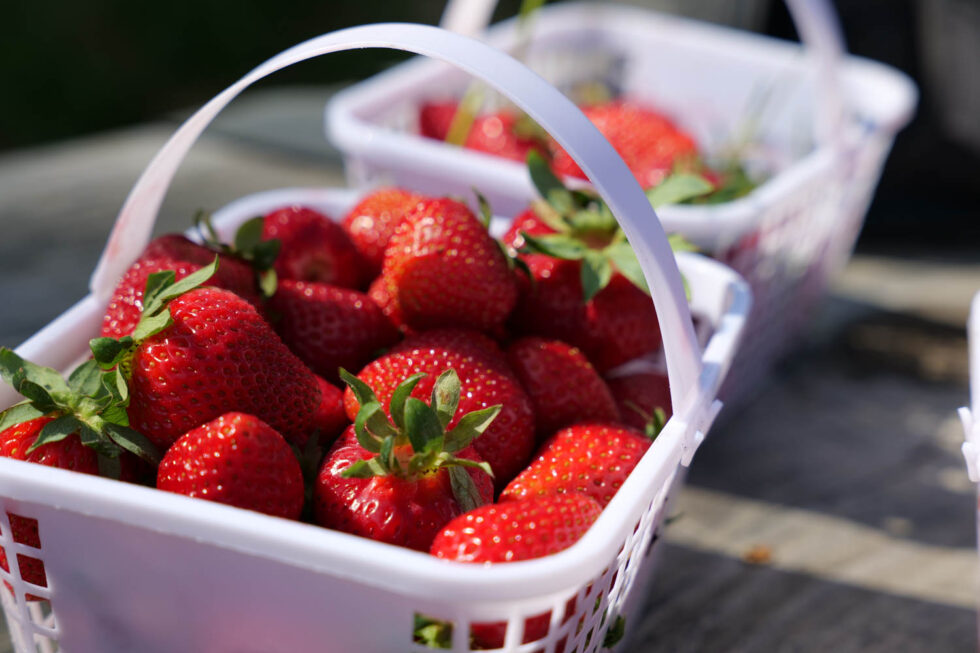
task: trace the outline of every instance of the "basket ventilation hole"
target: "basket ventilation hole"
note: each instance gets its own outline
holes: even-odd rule
[[[11,529],[11,534],[14,541],[19,544],[40,550],[41,546],[38,529],[37,519],[25,517],[11,513],[7,513]],[[17,554],[18,565],[21,579],[26,582],[43,587],[47,587],[46,573],[43,561],[37,558],[23,554]],[[6,549],[0,545],[0,567],[10,573]],[[39,597],[28,594],[26,600],[43,600]],[[13,592],[13,588],[6,581],[7,588]]]

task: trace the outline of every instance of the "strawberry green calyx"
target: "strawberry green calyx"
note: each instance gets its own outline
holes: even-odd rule
[[[534,284],[534,276],[524,260],[519,257],[515,251],[508,247],[505,243],[498,239],[494,240],[507,263],[508,267],[512,271],[517,268],[523,271],[528,279]],[[493,216],[491,207],[487,199],[474,187],[472,189],[477,198],[479,210],[478,215],[479,219],[484,226],[489,230]]]
[[[256,283],[264,299],[274,294],[279,281],[274,266],[282,244],[279,239],[262,240],[264,217],[259,216],[246,221],[240,226],[235,235],[234,242],[230,245],[222,241],[213,226],[210,214],[205,211],[199,211],[194,218],[195,226],[202,239],[211,250],[246,261],[252,268],[255,274]]]
[[[393,475],[412,481],[446,467],[454,496],[465,512],[483,504],[478,490],[465,467],[479,468],[493,477],[489,464],[454,455],[467,447],[486,430],[502,409],[501,404],[466,414],[449,430],[448,425],[456,414],[462,389],[459,378],[454,369],[444,371],[435,382],[429,404],[411,396],[412,391],[424,374],[416,374],[404,380],[391,395],[389,419],[373,390],[365,383],[342,368],[339,375],[348,385],[361,405],[353,425],[359,445],[376,456],[350,465],[341,475],[346,478],[364,478]]]
[[[648,412],[631,401],[626,401],[625,406],[638,414],[645,421],[643,432],[650,440],[654,440],[663,429],[667,421],[666,411],[663,407],[657,406]]]
[[[57,371],[26,361],[9,348],[0,348],[0,377],[26,399],[0,414],[0,431],[42,416],[51,416],[55,418],[45,426],[29,449],[28,453],[45,444],[57,442],[77,433],[83,444],[95,450],[99,457],[99,466],[104,475],[119,478],[119,456],[125,450],[155,464],[159,462],[160,456],[155,446],[144,436],[130,427],[126,410],[129,400],[127,385],[117,370],[103,371],[94,360],[87,361],[74,370],[66,381]]]
[[[581,261],[581,279],[583,290],[583,301],[587,302],[608,285],[616,270],[648,295],[649,289],[636,256],[608,206],[599,198],[590,192],[568,189],[552,171],[546,161],[535,151],[528,155],[528,167],[531,178],[541,197],[532,204],[535,214],[556,233],[533,235],[522,232],[525,244],[520,252],[542,254],[560,259]],[[653,207],[690,200],[712,191],[714,187],[705,179],[694,174],[678,173],[669,176],[660,184],[646,193]],[[671,246],[676,251],[689,251],[695,248],[680,236],[670,236]]]
[[[177,281],[175,271],[169,270],[152,274],[148,278],[143,299],[143,309],[140,319],[131,335],[119,339],[108,337],[95,338],[90,341],[90,346],[94,359],[103,370],[118,370],[123,386],[129,375],[129,365],[134,349],[143,341],[167,328],[173,323],[168,306],[170,301],[200,286],[213,276],[217,269],[219,260],[216,255],[212,263]]]

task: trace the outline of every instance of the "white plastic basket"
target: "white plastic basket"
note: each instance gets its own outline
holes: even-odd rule
[[[714,330],[703,351],[697,344],[677,267],[660,224],[622,160],[572,103],[517,62],[487,46],[430,26],[385,24],[353,28],[318,37],[275,56],[212,100],[181,126],[141,176],[122,209],[91,284],[92,293],[21,346],[20,355],[63,370],[85,356],[87,339],[98,332],[101,315],[117,278],[147,243],[162,198],[180,161],[212,118],[247,85],[291,63],[335,51],[372,47],[402,49],[452,61],[506,94],[555,135],[592,179],[631,238],[651,287],[665,343],[675,414],[591,530],[570,549],[548,558],[489,567],[444,562],[424,554],[313,526],[91,476],[0,458],[0,544],[7,553],[11,571],[0,575],[13,589],[0,591],[17,653],[60,649],[74,653],[148,653],[182,651],[288,653],[299,651],[352,652],[430,650],[413,642],[413,619],[417,613],[454,623],[452,650],[469,651],[469,623],[506,621],[505,651],[555,651],[560,639],[568,640],[564,651],[597,651],[611,619],[633,608],[648,577],[642,570],[669,494],[721,406],[714,397],[732,359],[750,305],[749,290],[736,274],[718,263],[691,254],[678,258],[692,292],[691,309]],[[326,189],[284,189],[242,199],[216,214],[216,223],[226,234],[245,218],[284,202],[299,201],[340,217],[355,199],[351,192]],[[545,640],[521,646],[524,618],[551,610],[553,625]],[[38,521],[40,549],[11,541],[10,514]],[[19,575],[17,554],[44,561],[48,587],[26,584]],[[0,391],[0,407],[12,404],[17,398],[8,390]],[[577,595],[575,614],[563,615],[569,597]],[[48,601],[27,601],[28,594]]]
[[[665,15],[634,7],[566,2],[543,7],[533,21],[533,38],[524,60],[560,90],[597,78],[630,97],[645,99],[672,116],[710,152],[742,128],[746,118],[758,117],[761,141],[785,163],[749,196],[717,206],[669,206],[658,211],[667,231],[682,233],[713,257],[729,264],[751,284],[755,305],[740,354],[726,400],[750,391],[799,332],[831,274],[847,262],[896,132],[908,122],[916,102],[916,88],[906,76],[882,64],[844,55],[834,15],[826,0],[787,0],[806,47],[736,30]],[[535,194],[522,164],[427,139],[417,134],[417,108],[424,101],[460,95],[471,81],[464,73],[439,61],[415,59],[338,94],[327,107],[326,124],[330,139],[343,151],[349,179],[354,186],[394,183],[432,192],[438,188],[467,193],[476,181],[499,213],[514,216]],[[488,0],[459,0],[447,9],[446,20],[469,31],[487,15]],[[512,49],[520,37],[515,19],[492,27],[485,35],[488,43],[505,50]],[[764,111],[756,117],[758,99],[768,93]]]

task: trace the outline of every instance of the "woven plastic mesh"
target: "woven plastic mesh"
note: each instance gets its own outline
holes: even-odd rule
[[[0,544],[6,557],[8,570],[0,569],[0,577],[3,581],[0,591],[0,602],[3,606],[12,643],[18,652],[53,653],[58,650],[57,643],[59,632],[50,602],[51,593],[48,587],[29,583],[22,578],[21,571],[25,565],[39,565],[43,571],[43,553],[40,549],[15,541],[15,530],[10,523],[19,521],[23,524],[35,525],[33,519],[3,510],[0,514]]]

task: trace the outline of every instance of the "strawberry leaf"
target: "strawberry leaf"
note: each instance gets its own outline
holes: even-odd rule
[[[455,498],[463,512],[468,512],[477,508],[484,504],[479,492],[472,478],[466,469],[461,466],[452,466],[447,469],[449,475],[452,491]]]
[[[604,253],[593,250],[588,250],[583,259],[580,273],[583,292],[583,301],[587,302],[607,286],[612,277],[612,267],[608,258]]]
[[[144,312],[153,312],[159,308],[161,293],[175,282],[176,274],[172,269],[159,272],[153,273],[148,277],[143,296],[143,302]]]
[[[134,343],[133,337],[126,336],[118,340],[110,337],[102,337],[93,339],[89,341],[89,346],[95,360],[104,371],[115,367],[124,359]]]
[[[153,315],[144,315],[139,322],[132,334],[132,339],[138,342],[142,341],[157,333],[161,332],[172,324],[172,319],[168,308],[164,308],[162,311]]]
[[[453,145],[461,146],[465,144],[474,122],[483,105],[483,92],[479,84],[471,84],[467,89],[457,107],[444,141]]]
[[[522,236],[525,241],[525,247],[521,248],[523,252],[544,254],[556,258],[567,260],[578,260],[583,258],[588,250],[584,243],[570,235],[558,233],[535,236],[522,232]]]
[[[47,389],[31,381],[23,380],[17,388],[18,392],[32,402],[34,406],[45,414],[57,411],[60,407]]]
[[[673,252],[695,252],[699,251],[699,248],[680,234],[672,234],[668,236],[669,244]]]
[[[374,392],[366,383],[343,368],[339,368],[338,372],[340,377],[348,386],[361,406],[371,402],[380,403]]]
[[[105,429],[106,433],[111,440],[121,448],[135,455],[152,464],[159,464],[161,459],[159,451],[152,442],[139,432],[131,428],[117,424],[106,424]]]
[[[382,439],[376,434],[371,432],[367,426],[368,421],[377,413],[382,412],[381,404],[376,400],[362,404],[356,416],[354,424],[356,437],[360,445],[369,452],[377,453],[381,450]]]
[[[470,445],[472,441],[483,433],[502,410],[502,404],[469,413],[463,416],[452,430],[447,433],[445,439],[445,451],[455,453]]]
[[[394,424],[400,429],[404,428],[404,415],[405,403],[419,381],[427,375],[423,373],[419,373],[409,377],[400,383],[393,392],[392,397],[390,401],[389,408]]]
[[[219,257],[216,255],[213,261],[209,264],[199,269],[180,280],[165,288],[158,296],[160,302],[165,303],[183,294],[200,286],[212,277],[217,270],[219,265]]]
[[[63,415],[50,422],[44,426],[33,444],[28,448],[27,453],[31,453],[39,447],[46,444],[60,441],[71,435],[80,431],[82,427],[82,423],[73,415]]]
[[[405,406],[405,426],[404,430],[415,452],[420,453],[425,452],[430,441],[437,439],[441,449],[443,438],[443,429],[435,410],[423,402],[413,397],[408,397]]]
[[[618,271],[636,286],[649,295],[650,291],[636,255],[629,243],[624,241],[621,241],[608,246],[604,251],[605,255]]]
[[[563,183],[553,172],[548,163],[540,153],[533,149],[528,153],[527,160],[528,170],[533,184],[541,197],[547,201],[560,215],[567,215],[575,209],[575,201],[570,191],[565,187]]]
[[[264,217],[260,216],[248,220],[241,224],[236,233],[234,239],[234,247],[236,251],[243,252],[252,251],[262,240],[262,236],[264,224]]]
[[[269,298],[274,295],[278,286],[278,276],[274,268],[271,268],[258,273],[258,285],[261,293],[264,298]]]
[[[63,377],[55,370],[32,363],[23,359],[12,350],[5,348],[0,348],[0,377],[17,391],[24,395],[20,388],[26,380],[47,391],[70,392],[69,388]]]
[[[102,379],[103,373],[96,360],[88,360],[76,368],[69,377],[68,384],[71,390],[77,393],[85,395],[93,396],[97,394],[102,386]]]
[[[239,253],[244,258],[252,262],[254,267],[260,270],[267,270],[272,269],[281,249],[282,242],[278,239],[270,239],[257,243],[249,253]]]
[[[356,461],[340,473],[343,478],[369,478],[388,475],[388,471],[381,463],[377,457],[371,459]]]
[[[713,184],[701,176],[687,173],[675,173],[667,177],[658,185],[646,191],[647,197],[651,205],[655,208],[671,204],[676,204],[706,195],[714,190]]]
[[[11,427],[42,416],[45,414],[33,406],[31,402],[28,400],[17,404],[0,413],[0,433]]]
[[[484,227],[489,228],[491,223],[493,214],[489,203],[485,197],[476,188],[472,188],[473,191],[477,198],[479,209],[479,218]]]
[[[433,387],[430,405],[435,411],[442,429],[445,429],[457,410],[460,398],[461,388],[459,377],[454,369],[449,368],[438,377]]]

